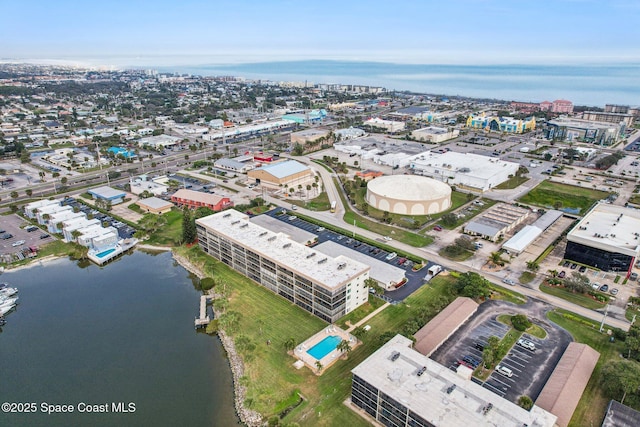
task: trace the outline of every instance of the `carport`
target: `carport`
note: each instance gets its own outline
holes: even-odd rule
[[[479,306],[475,301],[467,297],[458,297],[442,311],[437,315],[414,335],[416,341],[414,348],[422,354],[428,357],[443,343],[452,335],[475,313]]]
[[[587,345],[573,342],[569,345],[540,394],[535,404],[557,416],[557,424],[562,427],[567,427],[577,406],[600,356],[598,352]]]

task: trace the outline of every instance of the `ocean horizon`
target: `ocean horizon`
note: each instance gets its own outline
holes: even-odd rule
[[[578,105],[603,106],[608,103],[631,105],[640,105],[640,85],[638,79],[640,64],[596,65],[467,65],[401,64],[375,62],[308,60],[300,61],[266,62],[229,64],[157,66],[153,68],[163,72],[174,72],[205,76],[230,75],[256,80],[287,81],[307,82],[311,84],[355,84],[384,87],[389,90],[414,92],[437,95],[494,99],[511,101],[538,102],[546,100],[567,99]]]

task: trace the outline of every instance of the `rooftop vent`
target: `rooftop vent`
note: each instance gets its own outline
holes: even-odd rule
[[[416,374],[417,376],[421,376],[425,373],[427,368],[425,367],[427,366],[424,366],[420,368]]]
[[[245,223],[241,225],[240,228],[243,228],[248,227],[248,223]]]
[[[399,358],[400,354],[400,352],[396,351],[394,351],[391,356],[391,361],[395,361]]]
[[[447,388],[446,392],[447,394],[451,394],[456,388],[457,387],[456,384],[453,384]]]
[[[231,225],[234,225],[240,222],[240,220],[234,220],[236,221],[232,221]]]
[[[493,404],[492,403],[488,403],[487,405],[482,408],[483,414],[484,415],[486,416],[491,409],[493,408]]]
[[[223,215],[223,218],[227,218],[231,216],[231,214],[229,213],[227,213]]]
[[[261,233],[260,232],[259,237],[262,237],[266,235],[267,234],[269,233],[266,231],[265,231]]]
[[[317,262],[318,264],[322,264],[327,262],[328,258],[324,258],[322,259]]]
[[[309,254],[305,257],[308,259],[313,257],[316,256],[316,253],[314,252]]]
[[[272,241],[276,240],[277,236],[276,237],[275,235],[270,237],[269,236],[268,241]]]
[[[338,264],[338,269],[340,270],[346,267],[346,262],[342,262]]]
[[[291,246],[291,243],[285,243],[283,246],[283,248],[287,248]]]

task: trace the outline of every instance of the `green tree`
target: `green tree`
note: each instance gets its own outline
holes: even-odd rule
[[[17,191],[12,191],[10,194],[10,196],[14,199],[18,198],[19,195]]]
[[[441,218],[440,222],[444,225],[448,227],[454,227],[457,222],[457,216],[452,213],[448,213],[444,215]]]
[[[531,409],[533,405],[533,401],[529,396],[523,395],[518,398],[517,404],[521,407],[526,410],[530,410]]]
[[[26,190],[25,191],[26,195],[30,197],[33,193],[33,190],[32,189],[28,189]]]
[[[20,154],[20,159],[21,163],[29,163],[31,160],[29,152],[27,150],[23,150]]]
[[[530,261],[526,261],[526,268],[529,270],[534,272],[539,270],[540,266],[535,260],[528,260]]]
[[[196,228],[194,219],[192,218],[190,209],[186,206],[183,210],[182,231],[183,242],[188,243],[192,243],[196,240],[197,236]]]
[[[491,293],[488,281],[478,274],[474,272],[468,272],[460,275],[455,285],[455,289],[459,295],[474,298],[489,297]]]
[[[571,277],[564,279],[564,287],[574,292],[582,293],[586,293],[589,289],[589,280],[587,276],[581,274],[573,271]]]
[[[295,347],[295,340],[293,337],[289,337],[284,343],[284,347],[286,351],[292,351]]]
[[[352,349],[350,344],[349,341],[345,340],[343,340],[338,344],[337,348],[339,351],[348,357],[348,355],[351,351]]]
[[[322,363],[320,361],[316,361],[315,366],[316,364],[317,372],[320,373],[322,371],[323,367]]]
[[[617,360],[607,363],[602,371],[602,385],[606,392],[613,398],[621,398],[620,403],[623,404],[627,394],[637,394],[640,386],[640,363],[628,360]]]
[[[483,361],[483,365],[482,370],[484,371],[485,368],[492,368],[496,360],[494,350],[488,346],[486,346],[483,350],[482,355]]]
[[[511,322],[514,328],[519,331],[524,331],[531,327],[533,325],[532,324],[526,316],[522,314],[518,314],[511,317]]]
[[[503,259],[500,252],[492,252],[489,258],[492,263],[498,266],[504,266],[506,261]]]

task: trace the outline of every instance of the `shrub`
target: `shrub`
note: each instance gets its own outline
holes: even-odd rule
[[[518,398],[517,404],[521,407],[526,410],[530,410],[533,406],[533,402],[531,398],[527,396],[523,395]]]
[[[212,289],[215,285],[215,281],[213,278],[207,277],[200,280],[200,286],[203,291],[206,291]]]
[[[519,331],[524,331],[528,329],[528,328],[532,326],[532,324],[525,315],[521,314],[519,314],[511,317],[511,321],[514,328]]]

